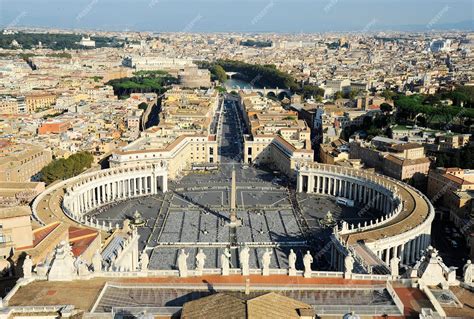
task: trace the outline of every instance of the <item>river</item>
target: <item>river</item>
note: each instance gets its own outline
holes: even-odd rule
[[[245,81],[237,79],[231,78],[232,79],[228,79],[225,83],[225,87],[228,89],[251,89],[255,87],[251,85],[251,84]]]

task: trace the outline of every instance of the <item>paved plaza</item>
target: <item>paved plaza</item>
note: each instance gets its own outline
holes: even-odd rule
[[[232,103],[226,103],[222,115],[217,122],[217,132],[224,137],[219,140],[220,169],[212,172],[190,172],[180,179],[169,183],[170,189],[168,193],[128,200],[105,207],[91,213],[100,221],[106,221],[121,226],[125,219],[133,219],[133,214],[138,210],[146,224],[138,229],[140,236],[139,248],[150,253],[149,269],[176,269],[176,262],[179,250],[184,249],[189,255],[187,260],[189,269],[193,269],[197,252],[202,248],[207,257],[205,268],[220,268],[220,256],[226,247],[231,247],[231,262],[233,267],[239,267],[238,254],[241,248],[247,245],[251,248],[250,268],[261,268],[260,259],[266,249],[272,249],[271,268],[288,268],[287,256],[290,249],[294,250],[298,257],[297,267],[302,268],[302,257],[309,249],[316,257],[314,268],[325,269],[324,254],[318,253],[324,250],[332,230],[329,226],[321,223],[329,211],[336,221],[357,222],[370,219],[373,215],[371,211],[358,215],[359,208],[342,207],[336,204],[334,198],[312,194],[296,194],[300,214],[289,199],[295,187],[282,175],[269,169],[243,165],[241,161],[241,142],[242,134],[239,117]],[[236,173],[236,196],[237,216],[243,225],[234,231],[228,225],[230,218],[231,175],[234,169]]]

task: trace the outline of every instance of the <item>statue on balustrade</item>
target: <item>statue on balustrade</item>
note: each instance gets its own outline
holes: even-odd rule
[[[199,249],[198,253],[196,256],[196,270],[199,270],[197,271],[202,272],[204,268],[206,257],[202,249]]]
[[[400,260],[399,258],[395,256],[390,261],[390,266],[391,274],[394,278],[395,277],[399,276],[399,264]]]
[[[130,221],[129,219],[125,219],[123,222],[122,230],[126,233],[130,233],[132,229],[131,230]]]
[[[177,261],[179,273],[180,277],[187,277],[188,272],[187,263],[187,259],[189,256],[189,252],[187,255],[184,250],[185,249],[181,249]]]
[[[32,270],[33,264],[30,255],[26,255],[26,256],[23,263],[23,269],[22,267],[23,273],[23,278],[28,279],[32,277]]]
[[[346,278],[351,276],[354,266],[354,259],[352,255],[353,254],[349,252],[349,254],[345,257],[344,261],[344,265],[345,275]]]
[[[88,266],[80,256],[78,256],[75,261],[75,267],[77,270],[77,274],[80,276],[84,276],[89,274]]]
[[[149,262],[149,258],[148,254],[144,251],[143,251],[140,256],[140,270],[142,271],[146,271],[148,268]]]
[[[311,278],[312,273],[311,266],[312,262],[313,264],[313,258],[309,250],[307,252],[303,259],[304,269],[304,277],[307,278]]]
[[[98,248],[92,258],[92,267],[94,272],[97,273],[102,271],[102,257]]]
[[[249,250],[248,246],[244,246],[240,252],[239,259],[242,272],[243,277],[244,276],[248,276],[249,274],[249,267],[250,249]]]
[[[290,252],[288,257],[289,273],[290,276],[295,276],[296,274],[296,263],[297,257],[293,249],[290,249]]]
[[[222,271],[222,275],[224,276],[228,276],[230,271],[230,261],[231,255],[228,248],[225,248],[223,253],[221,255],[220,259]]]
[[[267,248],[264,253],[262,257],[262,263],[263,269],[262,273],[264,276],[268,276],[270,273],[269,274],[271,259],[271,255],[274,253],[269,249]]]

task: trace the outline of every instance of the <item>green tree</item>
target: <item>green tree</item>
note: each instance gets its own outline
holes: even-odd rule
[[[336,91],[334,94],[334,99],[337,99],[335,100],[343,98],[343,93],[340,91]]]
[[[211,72],[214,76],[220,83],[224,83],[227,79],[227,75],[225,70],[223,69],[221,65],[216,64],[211,68]]]
[[[315,85],[304,85],[300,91],[299,89],[296,93],[302,94],[305,99],[312,97],[316,98],[321,97],[321,99],[324,95],[324,89],[321,88]]]
[[[57,180],[62,180],[73,177],[83,172],[86,168],[90,168],[93,162],[93,157],[91,153],[85,152],[81,152],[73,155],[66,159],[63,158],[55,160],[43,168],[40,173],[42,182],[49,184]]]
[[[388,113],[392,112],[393,108],[392,105],[391,105],[387,103],[382,103],[380,106],[380,110],[384,113]]]
[[[148,104],[145,102],[143,102],[139,104],[138,107],[139,109],[146,110],[148,108]]]
[[[396,94],[392,91],[388,89],[384,89],[386,90],[382,91],[381,96],[385,98],[387,100],[392,100]]]

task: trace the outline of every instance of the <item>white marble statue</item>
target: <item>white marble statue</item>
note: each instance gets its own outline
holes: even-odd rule
[[[312,273],[311,266],[312,262],[313,264],[313,258],[310,252],[308,250],[303,259],[304,269],[304,277],[307,278],[311,278]]]
[[[97,273],[101,272],[102,270],[102,256],[99,249],[97,249],[92,258],[92,267],[94,272]]]
[[[290,252],[288,257],[289,273],[290,276],[296,276],[296,262],[297,258],[296,253],[292,250],[294,249],[290,249]]]
[[[187,259],[189,255],[189,252],[187,255],[184,250],[185,249],[181,249],[177,260],[177,263],[180,277],[187,277],[188,273],[187,263]]]
[[[48,274],[48,280],[53,281],[69,281],[73,280],[75,275],[77,274],[77,270],[74,264],[74,259],[70,245],[65,241],[61,241],[59,245],[55,248],[55,257],[53,260],[50,270]]]
[[[149,258],[148,254],[144,251],[143,251],[140,256],[140,270],[142,271],[146,271],[148,268],[149,262]]]
[[[26,255],[26,256],[23,263],[23,278],[28,279],[32,277],[32,268],[33,264],[30,255]]]
[[[345,279],[346,278],[352,277],[351,276],[354,266],[354,259],[351,253],[349,251],[349,254],[345,257],[344,262]]]
[[[269,273],[271,260],[271,255],[274,253],[269,249],[267,248],[262,256],[262,264],[263,268],[262,273],[263,276],[267,276],[271,273]]]
[[[296,269],[296,263],[297,257],[293,249],[290,249],[290,252],[288,258],[289,269]]]
[[[392,277],[396,277],[399,276],[399,265],[400,259],[395,256],[390,261],[390,268]]]
[[[204,268],[206,257],[202,249],[199,249],[198,253],[196,256],[196,270],[200,272],[202,275],[202,272]]]
[[[223,253],[221,255],[220,259],[222,271],[222,275],[224,276],[228,276],[230,271],[230,259],[231,255],[228,248],[225,248]]]
[[[80,256],[78,257],[77,257],[75,262],[75,266],[77,270],[77,274],[80,276],[85,276],[89,274],[89,272],[87,264],[82,260]]]
[[[463,268],[463,279],[464,283],[471,285],[473,281],[473,265],[471,261],[472,260],[467,260],[467,261]]]
[[[243,277],[244,276],[248,276],[249,274],[249,266],[250,250],[246,245],[240,252],[239,258],[240,262],[241,269]]]
[[[130,220],[129,219],[125,219],[123,222],[122,230],[127,233],[131,232]]]

